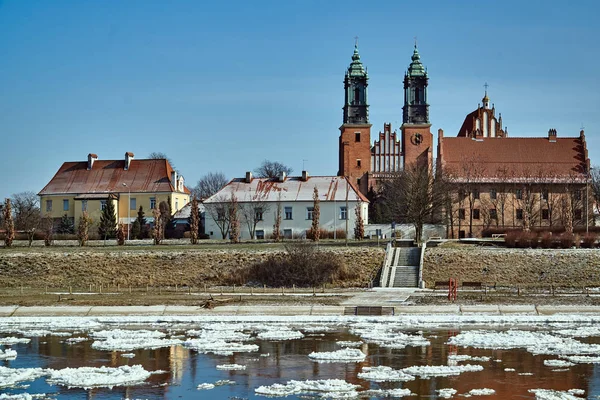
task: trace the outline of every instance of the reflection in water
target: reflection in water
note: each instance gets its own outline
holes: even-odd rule
[[[71,344],[65,343],[66,337],[52,336],[33,338],[30,343],[12,345],[19,355],[15,361],[0,361],[0,365],[13,368],[39,367],[57,369],[68,367],[141,365],[148,371],[164,371],[150,376],[144,385],[130,387],[100,388],[87,390],[48,385],[43,378],[33,381],[28,389],[9,389],[9,393],[49,393],[67,399],[83,398],[94,399],[144,398],[153,399],[204,398],[227,398],[232,397],[255,398],[254,389],[259,386],[296,380],[341,379],[365,389],[409,388],[419,398],[435,398],[436,389],[455,388],[460,395],[476,388],[492,388],[497,392],[486,399],[533,398],[528,389],[544,388],[564,391],[575,388],[584,389],[590,398],[600,394],[600,366],[589,364],[577,364],[567,369],[552,368],[544,365],[543,360],[557,358],[553,356],[535,356],[523,349],[509,350],[488,350],[447,345],[448,338],[459,333],[458,331],[430,331],[423,334],[432,345],[391,349],[365,343],[358,348],[368,356],[361,363],[319,363],[311,361],[307,356],[311,352],[328,352],[341,349],[335,341],[356,341],[361,339],[344,329],[332,332],[309,334],[301,339],[277,342],[257,341],[259,352],[228,355],[200,354],[180,346],[149,350],[134,350],[135,358],[124,358],[119,351],[98,351],[91,347],[92,340]],[[483,365],[482,372],[467,372],[458,376],[422,378],[407,382],[368,382],[357,377],[364,367],[385,365],[397,369],[413,366],[430,365],[460,365],[469,363]],[[488,356],[490,361],[453,361],[448,359],[448,355]],[[197,384],[214,383],[221,380],[233,380],[236,384],[226,384],[207,391],[197,391]],[[239,364],[247,366],[246,370],[234,371],[222,371],[215,368],[218,364]],[[599,338],[580,339],[592,343],[599,343]]]

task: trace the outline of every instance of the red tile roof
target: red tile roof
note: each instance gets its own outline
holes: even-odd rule
[[[531,177],[546,177],[550,180],[558,179],[584,179],[589,164],[585,140],[585,136],[577,137],[556,138],[551,142],[547,137],[543,138],[488,138],[474,139],[467,137],[443,137],[440,141],[439,158],[443,169],[458,176],[466,174],[464,166],[470,163],[477,166],[476,174],[483,180],[491,180],[498,179],[498,173],[502,168],[506,168],[505,178],[521,179]]]
[[[47,185],[40,191],[38,195],[61,194],[110,193],[141,193],[174,192],[176,183],[171,181],[172,166],[164,159],[135,159],[130,162],[129,170],[125,170],[125,160],[95,160],[91,170],[87,169],[88,165],[87,161],[75,162],[65,162]],[[188,188],[184,187],[185,193],[190,193]]]

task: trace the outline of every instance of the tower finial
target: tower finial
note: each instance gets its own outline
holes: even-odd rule
[[[490,100],[487,94],[487,89],[489,86],[486,81],[486,83],[482,86],[484,86],[485,90],[484,98],[482,100],[483,106],[485,109],[489,108],[489,104]]]
[[[358,43],[359,37],[357,36],[354,37],[355,41],[355,48],[358,48]]]
[[[414,47],[417,48],[417,36],[414,36]]]

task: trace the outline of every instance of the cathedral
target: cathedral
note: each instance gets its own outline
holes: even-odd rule
[[[482,236],[516,230],[548,232],[587,232],[593,223],[593,197],[589,191],[590,169],[585,133],[582,129],[577,136],[560,137],[555,129],[549,129],[547,134],[528,137],[509,137],[507,129],[488,96],[487,89],[482,100],[475,110],[468,114],[456,136],[445,136],[442,129],[438,129],[436,165],[437,175],[449,183],[448,192],[451,205],[443,210],[448,238]],[[339,142],[339,175],[349,177],[365,196],[371,190],[377,190],[377,182],[403,170],[404,166],[414,164],[429,168],[433,167],[433,142],[427,95],[428,75],[415,44],[411,62],[404,76],[404,103],[399,136],[389,123],[383,123],[383,129],[372,143],[367,91],[368,75],[361,61],[357,44],[344,79],[345,96]]]
[[[404,77],[404,97],[403,116],[399,138],[390,123],[384,123],[383,129],[371,146],[371,124],[369,120],[369,109],[367,92],[368,82],[368,75],[361,61],[357,44],[344,79],[345,98],[343,110],[343,123],[340,128],[339,147],[339,168],[338,175],[350,177],[364,195],[376,185],[377,180],[403,169],[404,165],[415,163],[425,166],[432,166],[433,142],[427,97],[428,76],[426,70],[421,62],[418,50],[415,44],[412,60]]]

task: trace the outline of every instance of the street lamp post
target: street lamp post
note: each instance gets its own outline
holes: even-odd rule
[[[127,238],[128,242],[130,239],[130,220],[131,200],[131,193],[130,188],[126,183],[122,183],[123,186],[128,188],[128,206],[127,204],[128,211]]]

